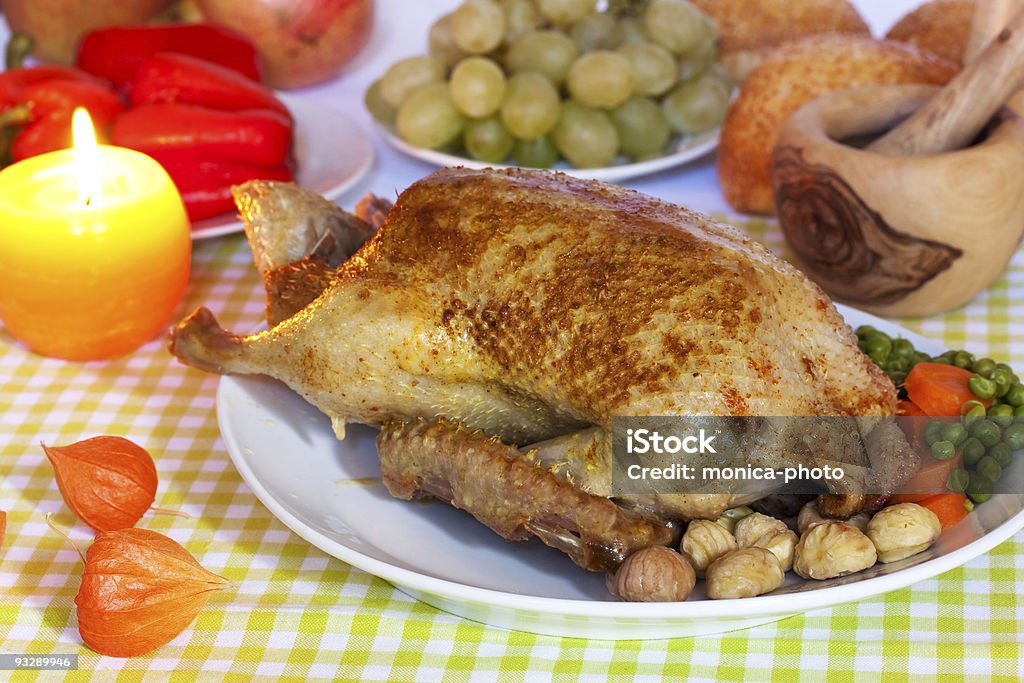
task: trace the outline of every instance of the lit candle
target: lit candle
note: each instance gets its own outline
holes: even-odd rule
[[[149,156],[127,149],[97,144],[86,112],[75,112],[76,122],[85,116],[85,123],[74,123],[75,147],[26,159],[0,171],[0,320],[9,332],[39,354],[71,360],[106,359],[127,353],[153,338],[167,324],[183,294],[188,277],[191,249],[189,224],[180,195],[164,169]]]

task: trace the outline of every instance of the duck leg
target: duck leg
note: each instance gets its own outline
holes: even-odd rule
[[[613,571],[630,553],[651,545],[669,545],[675,537],[671,524],[655,522],[608,499],[585,492],[552,473],[535,458],[497,440],[444,419],[386,424],[377,440],[383,482],[393,496],[406,500],[425,495],[441,499],[467,512],[507,540],[525,540],[534,535],[548,545],[567,553],[576,564],[591,571]]]

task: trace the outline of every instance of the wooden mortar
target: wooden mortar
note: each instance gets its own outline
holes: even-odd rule
[[[1024,122],[1001,104],[1024,81],[1024,14],[1022,10],[992,41],[983,53],[946,87],[912,86],[870,87],[825,95],[797,112],[784,126],[773,156],[773,187],[782,230],[806,273],[834,297],[882,315],[927,315],[965,304],[1002,274],[1024,231]],[[863,148],[848,140],[875,140]]]
[[[773,158],[773,185],[779,219],[787,240],[805,272],[832,296],[877,314],[893,316],[927,315],[964,305],[1003,273],[1024,231],[1024,121],[1008,110],[1001,110],[993,121],[993,129],[981,142],[950,153],[907,157],[891,156],[846,145],[838,140],[878,135],[929,100],[939,89],[932,86],[878,86],[834,93],[814,101],[792,117],[783,130]]]

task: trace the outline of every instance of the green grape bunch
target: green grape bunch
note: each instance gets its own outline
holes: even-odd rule
[[[668,153],[684,138],[717,128],[725,118],[733,86],[715,64],[719,42],[716,24],[687,0],[612,0],[599,9],[597,0],[468,0],[433,24],[428,34],[429,54],[400,59],[369,87],[363,100],[372,117],[412,146],[449,152],[487,163],[547,167],[563,161],[578,168],[602,167],[626,161],[645,161]]]

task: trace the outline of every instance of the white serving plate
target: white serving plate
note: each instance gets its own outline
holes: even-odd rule
[[[278,94],[292,114],[295,122],[294,153],[296,164],[296,183],[329,199],[335,199],[362,179],[371,168],[374,160],[373,146],[359,126],[346,116],[316,101],[289,95]],[[233,211],[218,216],[210,217],[194,224],[191,235],[194,240],[206,239],[242,231],[245,227]]]
[[[738,600],[704,599],[702,581],[689,601],[677,603],[621,603],[607,594],[603,576],[578,569],[566,556],[537,542],[508,543],[463,512],[437,501],[408,502],[392,499],[380,482],[372,429],[350,425],[345,441],[337,441],[325,416],[281,383],[258,376],[226,376],[220,380],[217,399],[218,422],[230,455],[242,477],[274,515],[302,538],[329,554],[384,579],[412,597],[454,614],[497,627],[551,635],[606,639],[653,639],[712,634],[771,622],[793,614],[872,597],[937,575],[983,554],[1024,527],[1024,494],[1001,493],[976,509],[964,522],[946,531],[934,547],[916,557],[831,581],[805,581],[789,572],[785,585],[770,595]],[[843,306],[839,308],[850,325],[871,324],[886,332],[908,338],[921,350],[938,353],[940,346],[889,322]],[[1019,481],[1023,458],[1016,458],[1007,478]]]
[[[580,169],[572,167],[563,161],[555,165],[554,169],[575,177],[595,179],[610,182],[620,182],[680,166],[699,158],[715,149],[719,141],[720,127],[702,134],[679,138],[664,155],[641,162],[625,162],[605,167]],[[494,168],[509,168],[507,165],[488,163],[439,151],[412,146],[403,140],[390,127],[377,123],[377,131],[392,147],[409,156],[434,165],[444,167],[460,166],[473,169]]]

